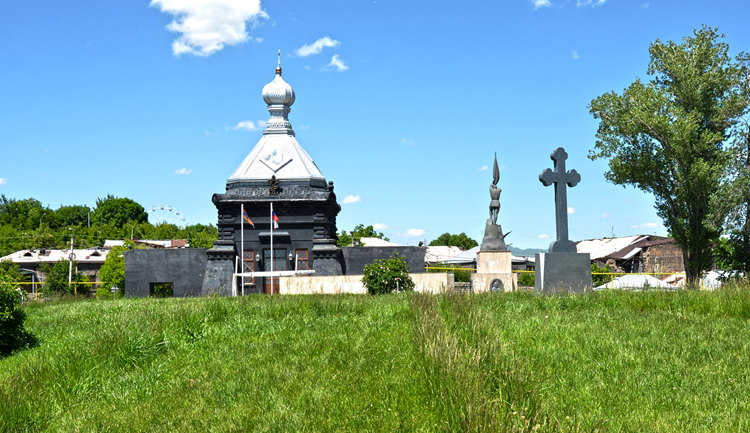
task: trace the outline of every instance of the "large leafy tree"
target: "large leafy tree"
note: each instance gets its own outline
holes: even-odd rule
[[[381,232],[376,231],[373,225],[365,226],[362,224],[357,224],[351,234],[344,230],[343,230],[338,235],[337,245],[341,247],[352,246],[354,240],[358,241],[363,237],[372,237],[382,239],[386,241],[390,240]]]
[[[742,70],[740,62],[731,58],[728,53],[729,48],[716,29],[704,26],[690,37],[684,37],[682,43],[655,41],[649,47],[650,59],[648,70],[651,80],[644,84],[639,78],[620,94],[611,92],[594,99],[589,106],[592,115],[600,120],[595,147],[588,156],[592,159],[609,159],[609,170],[604,177],[617,185],[630,185],[653,194],[656,200],[655,207],[665,226],[681,248],[688,281],[694,283],[702,271],[709,268],[712,262],[711,244],[719,234],[721,222],[712,216],[719,214],[719,187],[729,160],[726,144],[731,138],[735,125],[748,108],[747,96],[742,90]]]
[[[466,250],[476,247],[478,244],[475,240],[469,237],[463,232],[459,234],[453,234],[445,233],[441,235],[436,239],[430,242],[429,246],[456,246]]]
[[[110,224],[121,227],[130,222],[145,223],[148,219],[148,215],[140,204],[128,198],[118,198],[109,194],[107,197],[97,199],[96,206],[91,219],[98,224]]]
[[[86,206],[77,205],[65,206],[61,206],[55,211],[55,215],[57,218],[57,222],[60,227],[66,227],[82,225],[88,225],[90,209]]]

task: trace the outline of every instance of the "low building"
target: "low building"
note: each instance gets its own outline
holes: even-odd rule
[[[39,268],[46,263],[52,265],[62,260],[68,260],[70,257],[70,249],[61,250],[49,249],[38,249],[36,250],[22,250],[0,258],[0,260],[9,260],[18,265],[19,268],[33,272],[37,281],[46,281],[46,275]],[[104,262],[109,251],[102,248],[97,248],[93,249],[73,249],[73,258],[77,272],[87,276],[91,282],[102,282],[99,278],[99,270]],[[94,290],[96,285],[92,285]]]
[[[675,240],[671,238],[648,235],[633,236],[616,238],[592,239],[577,242],[577,252],[590,254],[592,263],[602,266],[609,265],[612,272],[641,273],[677,273],[685,271],[681,248],[677,244]]]

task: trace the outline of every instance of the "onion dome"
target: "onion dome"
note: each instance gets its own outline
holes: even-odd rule
[[[269,105],[284,105],[291,106],[295,100],[295,93],[291,86],[283,80],[280,66],[276,68],[276,76],[273,81],[264,86],[262,93],[264,101]]]

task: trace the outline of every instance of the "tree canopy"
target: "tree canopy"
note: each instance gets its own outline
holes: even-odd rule
[[[118,226],[123,226],[128,222],[145,223],[148,219],[148,215],[140,204],[128,198],[118,198],[108,194],[105,198],[98,198],[96,202],[96,206],[92,215],[92,222],[99,224],[112,224]]]
[[[375,230],[373,225],[365,226],[362,224],[358,224],[354,229],[352,234],[343,229],[338,236],[337,245],[341,247],[352,246],[354,240],[360,241],[362,237],[372,237],[382,239],[386,241],[390,240],[382,232],[378,232]]]
[[[596,136],[596,144],[589,156],[592,160],[608,159],[609,168],[604,177],[616,185],[630,185],[653,194],[656,200],[655,207],[665,226],[681,248],[688,281],[693,282],[712,264],[711,243],[718,237],[722,224],[719,206],[721,199],[719,186],[725,174],[730,155],[726,145],[736,131],[735,127],[748,108],[747,92],[743,91],[741,56],[734,60],[728,54],[729,48],[716,29],[704,26],[678,44],[671,41],[664,43],[658,39],[649,46],[650,60],[647,72],[652,78],[647,84],[637,79],[620,94],[609,92],[594,99],[589,106],[591,114],[600,121]]]
[[[429,246],[456,246],[466,250],[476,247],[478,244],[475,240],[469,237],[463,232],[459,234],[450,234],[446,232],[441,235],[436,239],[430,242]]]

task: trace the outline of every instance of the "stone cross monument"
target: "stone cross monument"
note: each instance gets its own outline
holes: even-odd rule
[[[555,185],[556,228],[557,234],[555,241],[550,244],[549,253],[536,253],[535,294],[553,294],[563,292],[583,293],[591,289],[592,285],[590,262],[590,254],[577,254],[575,242],[571,241],[568,234],[568,222],[567,187],[574,187],[580,182],[581,176],[574,170],[566,171],[565,162],[569,155],[560,147],[554,150],[550,157],[554,162],[554,170],[547,168],[539,176],[539,180],[546,186]]]
[[[559,252],[576,253],[576,244],[568,239],[568,213],[566,183],[570,188],[575,186],[580,182],[581,177],[576,170],[565,171],[565,161],[569,156],[561,146],[553,151],[551,158],[554,162],[554,171],[548,168],[539,175],[539,180],[546,186],[555,185],[556,223],[556,230],[557,234],[556,239],[549,247],[549,252]]]

